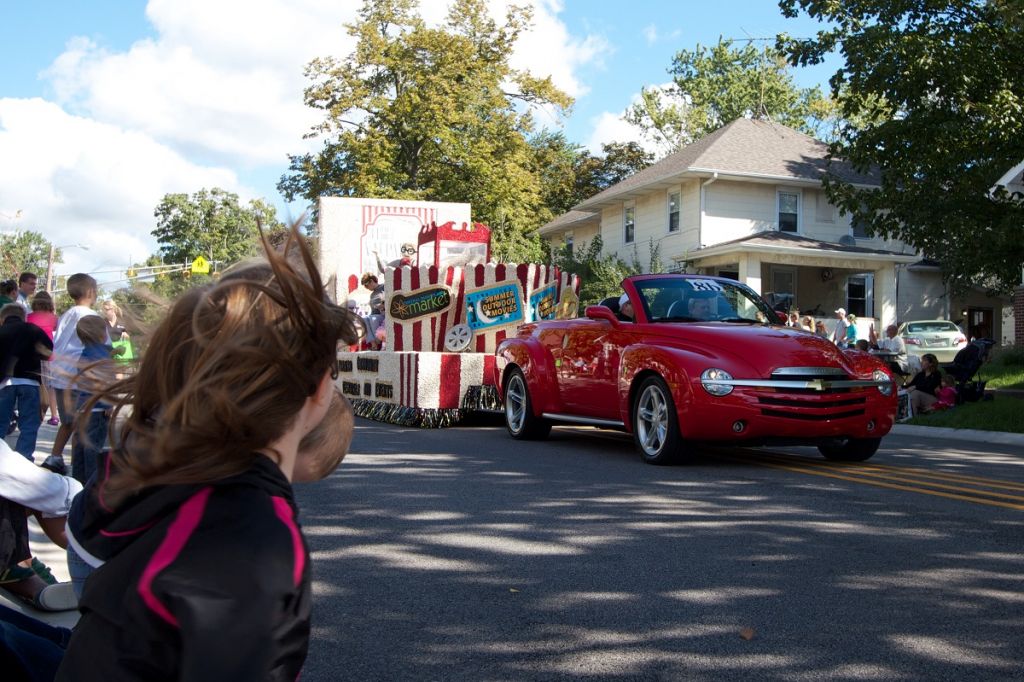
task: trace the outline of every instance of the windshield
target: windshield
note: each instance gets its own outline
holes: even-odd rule
[[[959,332],[959,329],[952,322],[942,321],[930,321],[926,322],[913,322],[908,324],[908,333],[924,333],[947,332]]]
[[[643,301],[648,320],[652,322],[675,322],[714,321],[744,323],[778,324],[775,314],[755,292],[745,285],[736,282],[707,278],[681,278],[637,279],[633,282]]]

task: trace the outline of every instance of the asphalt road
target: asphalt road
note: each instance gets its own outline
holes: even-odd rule
[[[501,423],[443,430],[408,429],[359,420],[351,454],[329,480],[298,488],[303,525],[313,553],[315,602],[313,639],[303,681],[335,680],[774,679],[989,680],[1024,679],[1024,457],[1020,447],[890,436],[873,460],[863,465],[826,465],[813,449],[705,451],[688,466],[656,467],[642,464],[625,435],[591,429],[556,428],[548,441],[524,444],[509,439]]]

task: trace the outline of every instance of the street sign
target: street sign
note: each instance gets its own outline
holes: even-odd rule
[[[210,270],[210,265],[208,261],[200,255],[192,262],[190,270],[192,274],[209,274]]]

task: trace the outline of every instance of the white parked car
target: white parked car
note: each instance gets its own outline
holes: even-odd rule
[[[906,321],[899,327],[898,335],[902,337],[906,346],[908,355],[919,357],[928,353],[934,354],[940,364],[952,362],[957,352],[965,347],[969,341],[957,325],[948,320]]]

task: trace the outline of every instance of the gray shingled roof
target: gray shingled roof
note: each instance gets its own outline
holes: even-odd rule
[[[539,234],[544,235],[563,229],[567,228],[578,223],[589,220],[599,220],[600,216],[597,213],[571,210],[547,223],[539,228]]]
[[[753,246],[780,246],[805,248],[817,251],[841,252],[856,255],[904,256],[912,260],[918,258],[913,254],[905,254],[894,251],[847,245],[814,239],[794,234],[770,230],[760,232],[744,237],[710,245],[701,250],[693,251],[689,254],[692,259],[699,259],[704,251],[717,251],[725,247],[741,244]]]
[[[848,162],[834,160],[830,165],[827,159],[828,149],[827,145],[804,134],[780,124],[760,120],[738,119],[575,206],[575,210],[596,210],[603,201],[688,173],[707,173],[714,172],[744,176],[815,181],[820,183],[827,170],[846,182],[867,185],[878,185],[880,180],[877,174],[862,174],[855,171]]]

